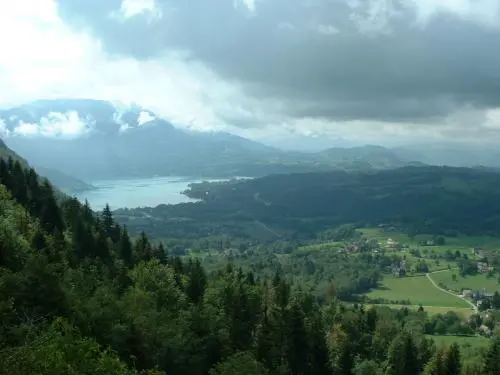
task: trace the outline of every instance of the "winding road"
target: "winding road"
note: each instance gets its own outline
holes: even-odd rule
[[[476,305],[475,304],[464,297],[463,297],[438,286],[435,281],[434,281],[430,275],[436,273],[444,272],[448,272],[451,270],[441,270],[439,271],[435,271],[430,273],[426,273],[426,276],[429,280],[434,286],[436,288],[440,290],[441,291],[461,299],[467,303],[469,304],[476,314],[478,313],[478,309]]]

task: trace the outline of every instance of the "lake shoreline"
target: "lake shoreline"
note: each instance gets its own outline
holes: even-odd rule
[[[94,187],[88,190],[72,192],[72,196],[76,198],[81,202],[88,201],[92,209],[97,210],[102,210],[107,203],[114,210],[122,208],[155,207],[162,204],[176,204],[194,202],[200,201],[189,196],[184,193],[188,190],[191,184],[207,182],[222,182],[240,178],[242,177],[234,177],[226,179],[217,179],[193,178],[186,176],[155,176],[148,178],[115,179],[94,181],[88,183]]]

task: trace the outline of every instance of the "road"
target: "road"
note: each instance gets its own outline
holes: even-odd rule
[[[435,287],[441,291],[449,294],[461,299],[470,305],[476,314],[478,313],[478,309],[476,305],[472,302],[461,296],[442,288],[436,284],[436,282],[432,279],[431,274],[431,273],[427,273],[426,276],[429,280],[434,286]],[[447,272],[451,270],[442,270],[433,272],[432,273]]]

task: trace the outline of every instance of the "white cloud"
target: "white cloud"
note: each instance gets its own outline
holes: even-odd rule
[[[142,126],[147,123],[155,120],[156,118],[149,113],[144,111],[141,111],[138,117],[138,119],[137,121],[139,126]]]
[[[429,21],[433,16],[443,13],[450,13],[460,17],[463,19],[475,22],[479,24],[494,28],[500,28],[500,2],[497,0],[443,0],[439,1],[433,0],[407,0],[406,2],[417,9],[418,17],[418,21],[425,23]]]
[[[112,12],[110,16],[119,20],[124,21],[136,16],[141,15],[146,15],[150,23],[154,21],[162,18],[162,13],[155,0],[123,0],[120,7],[119,11]]]
[[[316,29],[318,33],[325,35],[334,35],[339,33],[340,32],[339,29],[332,25],[322,24],[321,25],[317,25]]]
[[[9,129],[7,128],[4,120],[2,119],[0,119],[0,135],[3,136],[8,136],[10,133]]]
[[[66,113],[50,112],[46,117],[42,117],[38,123],[29,123],[20,121],[13,131],[14,134],[24,136],[37,136],[52,137],[65,138],[69,139],[78,137],[91,131],[94,124],[91,119],[82,119],[76,111],[71,111]]]
[[[439,124],[424,126],[409,124],[391,124],[369,121],[336,122],[313,119],[291,119],[283,115],[279,104],[267,99],[263,102],[247,97],[236,84],[223,80],[215,73],[184,52],[170,51],[161,56],[143,61],[110,55],[104,51],[100,42],[87,33],[73,31],[58,17],[56,0],[17,0],[0,2],[0,107],[8,107],[39,99],[48,99],[64,97],[101,99],[141,105],[178,126],[207,131],[219,130],[234,131],[253,139],[266,139],[269,135],[284,136],[288,134],[323,135],[371,140],[387,137],[441,137],[447,134]],[[472,7],[473,0],[404,0],[405,5],[418,7],[420,18],[426,20],[440,12],[450,12],[492,25],[496,25],[500,12],[500,3],[496,0],[479,0],[481,7]],[[87,120],[79,118],[77,113],[52,114],[37,124],[21,123],[14,132],[20,134],[73,137],[92,128]],[[371,0],[366,17],[358,19],[362,28],[377,27],[383,29],[387,26],[387,18],[382,15],[396,16],[386,0]],[[124,0],[118,12],[124,23],[129,18],[141,15],[161,17],[155,0]],[[496,128],[496,114],[477,119],[470,127]],[[254,121],[253,128],[242,130],[230,125],[240,120]],[[332,25],[322,24],[317,27],[319,33],[333,34],[338,30]],[[251,11],[256,12],[255,0],[237,0]],[[285,22],[276,26],[288,32],[296,30],[295,26]],[[146,124],[147,115],[141,115],[137,124]],[[121,132],[131,126],[122,121]]]
[[[39,99],[50,99],[63,97],[99,99],[135,103],[151,110],[170,121],[175,125],[204,130],[223,130],[226,126],[219,116],[218,106],[222,106],[225,112],[231,107],[227,104],[244,102],[241,91],[236,87],[223,81],[214,73],[184,53],[172,51],[158,58],[144,61],[111,56],[104,52],[99,41],[84,33],[76,33],[67,27],[58,16],[55,0],[20,0],[16,2],[0,2],[0,107],[9,107]]]
[[[39,134],[39,126],[36,124],[30,123],[26,123],[21,121],[18,125],[14,130],[14,134],[24,136],[34,136]]]
[[[256,12],[256,0],[234,0],[234,4],[235,8],[239,8],[241,6],[245,8],[247,10],[252,13]]]

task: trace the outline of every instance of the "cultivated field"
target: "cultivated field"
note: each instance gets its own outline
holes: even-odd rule
[[[488,278],[486,274],[470,275],[464,277],[460,276],[457,270],[453,270],[437,273],[431,275],[433,279],[436,283],[445,285],[447,290],[453,290],[459,292],[463,289],[481,290],[485,290],[492,293],[496,291],[500,292],[500,285],[497,280],[497,277]],[[455,274],[456,280],[452,279]]]
[[[398,278],[387,275],[384,278],[380,288],[374,290],[366,295],[371,298],[380,298],[392,301],[400,301],[409,299],[412,305],[433,306],[437,307],[458,308],[471,308],[466,302],[457,297],[455,297],[438,289],[424,276],[406,277]]]
[[[429,335],[435,342],[437,346],[448,346],[456,342],[459,346],[464,347],[469,346],[475,348],[483,348],[488,346],[491,341],[483,336],[463,336],[441,335]]]

